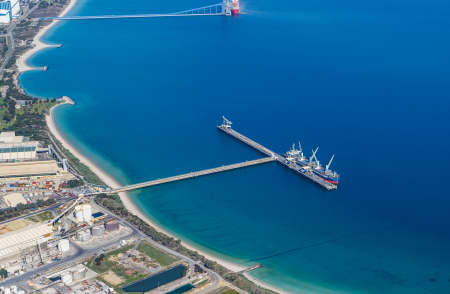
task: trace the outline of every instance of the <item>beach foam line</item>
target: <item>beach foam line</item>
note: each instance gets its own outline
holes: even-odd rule
[[[88,158],[81,153],[66,140],[61,132],[57,128],[54,116],[54,110],[59,106],[66,104],[74,105],[74,101],[65,95],[62,99],[63,102],[52,107],[46,117],[46,123],[50,132],[60,143],[83,163],[88,167],[106,184],[112,188],[117,188],[122,186],[116,179],[95,164]],[[29,58],[41,50],[51,47],[56,47],[60,45],[48,44],[41,41],[41,37],[45,35],[58,21],[54,20],[47,26],[43,27],[33,39],[32,43],[34,47],[28,50],[18,58],[16,63],[19,71],[19,75],[23,72],[36,69],[36,68],[29,66],[27,62]],[[124,205],[130,212],[143,220],[158,231],[176,239],[180,239],[157,224],[152,220],[134,203],[126,192],[120,192],[119,196]],[[184,241],[181,241],[181,245],[191,250],[196,251],[208,259],[217,263],[232,271],[236,272],[244,270],[247,267],[217,257],[195,247],[195,246]],[[287,293],[262,281],[260,281],[247,273],[244,275],[250,280],[259,286],[272,290],[281,294]],[[57,16],[61,17],[68,13],[76,4],[78,0],[70,0],[69,5]]]
[[[54,116],[54,111],[56,107],[66,104],[70,104],[73,105],[74,103],[71,99],[65,96],[62,103],[56,105],[51,108],[49,113],[46,117],[46,122],[50,132],[60,143],[83,163],[88,167],[106,184],[112,188],[117,188],[122,186],[114,177],[109,174],[87,157],[81,153],[72,145],[69,142],[57,128]],[[119,195],[121,200],[128,211],[140,218],[158,231],[176,239],[180,239],[179,237],[169,232],[156,223],[145,214],[131,199],[128,193],[122,191]],[[194,245],[181,240],[181,245],[191,250],[196,251],[208,259],[217,263],[232,271],[236,272],[244,270],[246,267],[223,259],[213,255],[198,248]],[[244,273],[245,277],[261,287],[283,294],[287,294],[287,292],[261,281],[247,273]]]
[[[94,163],[88,158],[81,153],[72,145],[68,141],[59,130],[56,125],[54,115],[54,109],[60,105],[69,104],[73,104],[64,98],[64,102],[54,106],[50,110],[49,115],[46,116],[46,122],[50,131],[58,141],[84,164],[88,167],[107,185],[114,189],[122,186],[118,181],[105,171]],[[136,206],[134,202],[131,200],[129,195],[125,192],[119,193],[120,198],[127,209],[133,214],[139,217],[153,227],[158,231],[176,239],[180,239],[179,238],[158,225]],[[207,258],[218,263],[232,271],[240,271],[245,269],[245,266],[240,265],[221,259],[199,249],[192,245],[182,241],[182,245],[194,251],[198,252]]]
[[[18,68],[19,75],[25,71],[42,69],[44,67],[33,67],[28,64],[28,59],[36,53],[44,49],[51,47],[58,47],[61,45],[55,44],[48,44],[42,41],[41,42],[41,37],[45,35],[58,21],[54,19],[50,24],[42,28],[36,35],[33,39],[32,43],[33,47],[28,50],[17,59],[16,64]],[[75,5],[77,2],[77,0],[70,0],[69,4],[63,9],[57,17],[61,17],[68,13]]]

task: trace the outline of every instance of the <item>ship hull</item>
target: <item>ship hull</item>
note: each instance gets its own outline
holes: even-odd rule
[[[239,9],[232,9],[231,11],[233,15],[239,15],[240,11]]]
[[[337,177],[330,177],[323,174],[317,171],[314,171],[314,175],[315,174],[320,177],[324,180],[335,185],[338,185],[339,183],[339,178]]]

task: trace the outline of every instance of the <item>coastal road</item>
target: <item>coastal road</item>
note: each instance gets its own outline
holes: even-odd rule
[[[72,255],[57,261],[44,265],[40,267],[27,272],[19,276],[15,276],[1,282],[0,281],[0,286],[7,287],[26,281],[31,280],[33,276],[45,273],[53,269],[66,267],[71,264],[77,264],[82,260],[86,258],[102,252],[102,249],[112,247],[120,244],[120,240],[125,239],[129,239],[133,237],[137,237],[140,233],[134,228],[130,227],[132,232],[126,236],[122,237],[118,240],[114,240],[105,244],[102,244],[95,248],[85,249],[79,246],[73,242],[71,242],[71,247],[75,249],[75,253]]]
[[[0,66],[0,79],[4,78],[3,77],[4,71],[9,61],[13,55],[15,51],[15,40],[13,34],[14,29],[16,28],[16,24],[20,22],[24,19],[28,17],[30,13],[31,13],[36,9],[37,9],[39,5],[38,4],[29,9],[21,16],[18,19],[11,23],[7,29],[7,33],[9,41],[9,44],[7,53],[3,62]]]
[[[105,208],[98,205],[93,201],[91,201],[91,205],[99,210],[103,211],[104,213],[112,215],[119,219],[121,223],[133,229],[141,238],[141,239],[145,240],[152,245],[157,248],[161,249],[161,250],[179,258],[187,262],[192,268],[196,264],[200,266],[204,271],[208,273],[213,280],[212,284],[204,289],[195,293],[200,293],[202,294],[207,293],[217,288],[222,280],[222,279],[218,274],[213,271],[206,268],[201,264],[188,257],[177,252],[165,246],[160,244],[149,237],[139,230],[132,224],[115,214],[111,211]],[[238,292],[247,293],[241,290]],[[228,284],[227,282],[223,281],[223,282]]]

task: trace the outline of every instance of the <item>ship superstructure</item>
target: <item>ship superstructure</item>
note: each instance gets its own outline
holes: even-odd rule
[[[335,185],[338,185],[340,176],[337,172],[330,169],[331,164],[334,159],[334,154],[328,163],[324,168],[320,163],[316,155],[319,149],[319,147],[313,150],[311,155],[308,160],[304,155],[299,141],[299,146],[297,150],[295,144],[293,144],[290,150],[285,153],[286,164],[292,165],[298,165],[302,170],[310,172],[320,177],[324,180]]]

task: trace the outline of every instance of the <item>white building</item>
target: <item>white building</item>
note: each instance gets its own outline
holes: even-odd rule
[[[85,222],[89,223],[92,222],[92,210],[90,204],[83,204],[76,206],[74,212],[74,216],[76,220],[77,223],[81,223]]]
[[[0,23],[4,23],[5,24],[10,23],[12,19],[18,17],[20,14],[20,7],[19,0],[0,0]]]
[[[0,132],[0,161],[23,160],[30,160],[36,158],[36,151],[40,143],[36,141],[28,141],[22,136],[16,136],[14,132]]]
[[[53,237],[53,229],[51,224],[43,223],[38,223],[29,225],[21,224],[22,220],[14,221],[10,223],[4,224],[0,226],[0,258],[20,253],[23,249],[40,244],[46,242]]]

